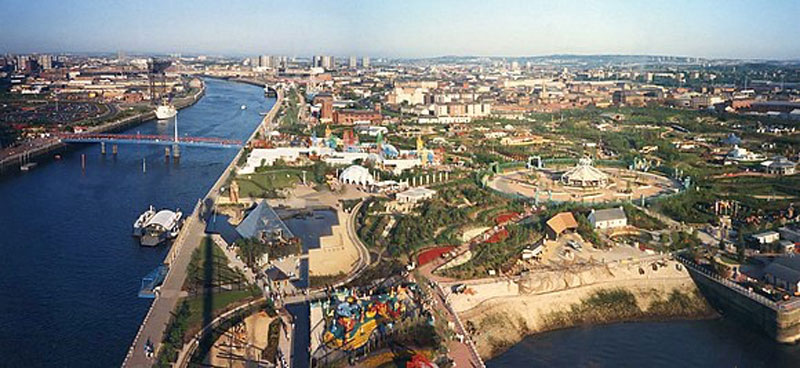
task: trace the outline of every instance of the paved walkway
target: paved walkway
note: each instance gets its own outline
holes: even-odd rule
[[[278,356],[276,364],[278,367],[285,368],[291,368],[292,362],[292,350],[294,334],[293,326],[290,315],[281,313],[279,316],[283,322],[279,337]]]
[[[242,259],[237,256],[235,250],[227,248],[229,245],[218,235],[211,235],[214,241],[223,251],[227,258],[229,262],[229,266],[240,270],[250,284],[256,284],[256,278],[253,270],[246,266]]]
[[[449,355],[455,362],[457,367],[484,367],[484,364],[478,353],[469,335],[465,330],[458,316],[449,303],[445,290],[440,286],[440,282],[454,281],[451,279],[433,274],[433,271],[451,259],[438,258],[425,265],[421,266],[418,270],[422,276],[435,283],[434,294],[434,307],[442,312],[449,323],[455,326],[455,333],[463,337],[461,339],[448,342]],[[453,252],[460,255],[466,252],[474,245],[486,240],[497,232],[502,230],[507,223],[516,223],[531,215],[530,211],[518,215],[506,223],[490,228],[474,237],[469,241],[455,248]]]
[[[192,218],[188,219],[179,239],[173,246],[179,248],[170,264],[170,269],[158,295],[147,314],[130,350],[122,366],[127,367],[151,367],[155,361],[155,356],[149,358],[145,353],[145,344],[150,340],[157,351],[163,339],[165,329],[178,302],[184,295],[182,288],[186,275],[191,256],[201,243],[204,236],[204,223],[193,214]]]
[[[441,311],[445,316],[449,325],[451,324],[455,326],[455,332],[464,338],[456,340],[448,341],[449,357],[454,360],[456,367],[484,367],[483,363],[470,339],[469,335],[464,329],[459,318],[449,305],[444,291],[437,283],[434,289],[434,301],[435,307]]]

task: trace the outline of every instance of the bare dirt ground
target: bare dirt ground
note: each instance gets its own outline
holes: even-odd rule
[[[245,359],[251,359],[256,360],[260,359],[260,353],[267,345],[267,340],[269,324],[273,320],[264,312],[260,312],[245,318],[244,323],[231,329],[218,339],[210,350],[205,363],[217,367],[246,367]]]

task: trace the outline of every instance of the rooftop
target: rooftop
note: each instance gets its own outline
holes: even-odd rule
[[[244,238],[256,237],[263,232],[271,233],[277,230],[281,231],[285,238],[290,238],[294,237],[291,231],[267,202],[262,200],[245,218],[236,228],[237,232]]]
[[[423,187],[415,187],[410,189],[397,194],[399,195],[403,195],[411,197],[424,197],[428,195],[433,195],[437,192],[434,190]]]
[[[596,210],[593,210],[593,214],[595,221],[608,221],[625,219],[627,218],[625,212],[622,207],[617,207],[613,208]]]
[[[571,212],[562,212],[557,214],[550,219],[546,222],[547,226],[551,228],[557,235],[568,229],[574,229],[578,227],[577,222]]]
[[[176,224],[180,216],[176,215],[179,214],[170,210],[160,210],[152,217],[145,223],[145,228],[155,224],[160,226],[165,229],[172,229]]]

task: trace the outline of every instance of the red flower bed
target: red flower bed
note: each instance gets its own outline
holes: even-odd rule
[[[486,242],[487,243],[497,243],[502,241],[506,239],[509,235],[508,231],[504,228],[503,228],[490,237]]]
[[[508,222],[518,215],[518,213],[516,212],[507,212],[505,213],[499,214],[495,219],[496,224],[504,224]]]
[[[421,266],[426,264],[434,260],[439,257],[443,254],[448,252],[455,248],[454,246],[445,246],[441,247],[432,248],[428,249],[419,253],[417,261],[418,265]]]

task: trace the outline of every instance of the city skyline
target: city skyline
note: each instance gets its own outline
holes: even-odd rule
[[[517,57],[563,54],[665,55],[710,58],[755,59],[800,59],[800,45],[785,36],[800,31],[800,25],[791,19],[800,12],[800,1],[771,2],[768,8],[756,2],[666,2],[644,3],[624,1],[577,1],[560,4],[533,3],[509,1],[489,5],[471,1],[425,3],[416,1],[379,3],[306,1],[295,4],[287,4],[234,1],[223,6],[208,2],[174,2],[159,4],[152,2],[70,3],[47,1],[34,4],[3,0],[3,8],[14,10],[3,12],[0,19],[7,27],[0,37],[0,53],[109,52],[211,54],[218,55],[275,54],[302,56],[317,54],[350,55],[397,58],[427,58],[447,55]]]

